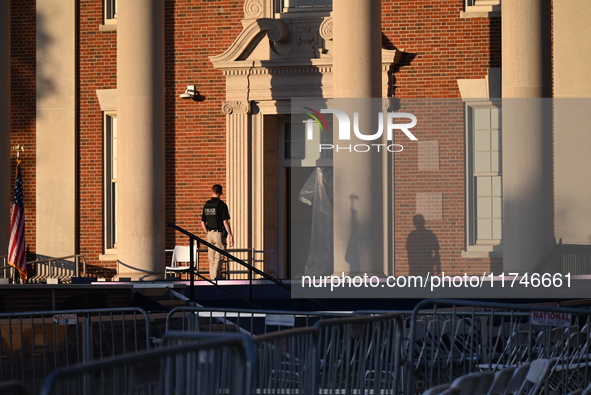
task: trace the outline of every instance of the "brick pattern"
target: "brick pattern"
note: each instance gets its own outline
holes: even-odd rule
[[[166,220],[174,223],[199,236],[204,236],[200,224],[202,205],[210,198],[212,184],[226,184],[226,157],[225,116],[222,112],[222,103],[225,99],[225,78],[219,70],[214,70],[208,56],[218,55],[227,49],[242,29],[241,20],[244,14],[242,0],[220,0],[215,2],[205,1],[166,1],[165,9],[166,17],[166,158]],[[201,102],[179,99],[179,95],[186,89],[187,85],[194,85],[205,99]],[[165,244],[171,248],[176,244],[188,245],[188,238],[168,229]],[[200,270],[208,270],[206,254],[201,254]]]
[[[201,235],[199,219],[202,203],[208,199],[212,183],[225,183],[226,174],[225,161],[226,152],[225,117],[220,108],[225,96],[225,77],[212,67],[208,57],[226,51],[242,29],[243,0],[165,0],[166,102],[165,135],[166,149],[166,220]],[[394,69],[395,98],[459,98],[456,79],[484,78],[488,67],[500,67],[500,19],[477,18],[460,19],[463,0],[418,0],[412,1],[382,0],[383,43],[385,48],[405,50],[401,64]],[[431,116],[435,103],[416,110],[420,141],[436,141],[438,145],[438,169],[419,167],[419,145],[404,142],[404,153],[394,154],[395,216],[396,275],[409,272],[405,243],[411,231],[417,193],[440,194],[443,208],[441,220],[433,219],[427,224],[439,240],[442,267],[446,272],[487,271],[500,262],[487,259],[461,259],[464,246],[464,146],[463,114],[461,110],[448,111],[437,117]],[[103,251],[103,121],[95,90],[116,88],[116,32],[101,32],[98,27],[102,20],[102,0],[80,0],[79,7],[78,129],[79,252],[87,258],[89,266],[112,273],[116,266],[115,262],[104,262],[97,259]],[[19,143],[27,145],[24,170],[27,223],[27,244],[35,249],[35,169],[35,28],[35,1],[12,0],[12,119],[11,144]],[[201,102],[178,99],[186,86],[194,84],[205,100]],[[167,228],[166,243],[168,248],[189,241]],[[204,257],[200,263],[203,269],[208,268]]]
[[[501,260],[462,258],[461,253],[465,246],[465,208],[464,139],[463,110],[460,100],[441,101],[425,100],[425,104],[412,103],[407,106],[419,119],[416,129],[419,144],[403,142],[405,149],[394,157],[394,198],[395,232],[394,247],[395,251],[394,274],[405,275],[412,271],[409,262],[411,258],[406,248],[406,243],[415,228],[412,219],[416,213],[423,210],[420,196],[441,196],[441,218],[434,217],[427,219],[426,226],[438,239],[441,269],[447,273],[481,273],[499,267]],[[460,19],[463,0],[418,0],[410,2],[382,0],[383,44],[385,48],[404,50],[400,65],[394,69],[394,96],[406,100],[416,98],[460,98],[456,79],[483,79],[487,74],[488,68],[501,66],[501,18],[480,18]],[[431,266],[430,257],[412,256],[413,263],[424,268]],[[438,146],[438,169],[434,169],[435,147],[427,141],[436,141]],[[427,208],[430,216],[435,208]]]
[[[418,161],[419,159],[418,168],[419,171],[439,171],[439,144],[437,140],[421,140],[417,142],[418,146]]]
[[[221,103],[225,98],[225,81],[221,73],[213,69],[208,57],[223,52],[231,43],[241,30],[240,19],[243,13],[241,1],[217,1],[213,6],[211,2],[165,1],[166,100],[165,136],[166,146],[166,219],[199,235],[200,231],[199,219],[202,202],[209,198],[211,183],[225,183],[225,118],[221,110]],[[116,268],[116,262],[99,261],[98,257],[103,251],[104,236],[102,228],[103,190],[102,155],[103,151],[102,116],[96,95],[96,89],[116,89],[116,32],[100,32],[98,26],[102,20],[102,2],[98,0],[84,0],[80,5],[80,135],[80,251],[98,276],[102,268],[109,269],[111,274]],[[202,102],[178,99],[186,86],[194,84],[206,100]],[[176,244],[187,244],[189,240],[168,228],[166,244],[169,249]],[[201,266],[207,268],[206,262],[202,259]],[[226,20],[221,25],[219,19]]]
[[[34,28],[34,23],[36,16],[36,2],[32,0],[11,0],[11,98],[10,147],[19,144],[24,145],[25,151],[20,154],[24,193],[25,207],[25,235],[27,248],[33,253],[36,249],[36,173],[35,169],[36,155],[36,56],[36,32]],[[16,174],[16,152],[10,149],[11,163],[10,199],[13,197]]]
[[[443,196],[442,192],[420,192],[416,194],[415,213],[421,215],[428,221],[439,221],[443,220]]]
[[[104,202],[103,181],[103,155],[104,151],[103,116],[96,93],[96,89],[115,89],[117,85],[116,72],[116,49],[117,39],[116,32],[100,32],[99,27],[103,20],[102,2],[94,0],[82,0],[79,6],[79,66],[78,70],[79,112],[78,164],[79,174],[78,186],[79,194],[78,208],[79,224],[79,253],[86,257],[89,270],[93,276],[103,276],[110,277],[114,275],[116,268],[116,262],[103,262],[98,260],[99,255],[103,253],[104,236],[102,227]]]

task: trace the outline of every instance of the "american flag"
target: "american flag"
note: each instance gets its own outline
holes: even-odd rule
[[[19,271],[21,277],[24,282],[27,278],[26,263],[25,240],[24,200],[21,170],[19,161],[17,165],[17,175],[13,202],[10,229],[9,251],[8,258],[8,263]]]

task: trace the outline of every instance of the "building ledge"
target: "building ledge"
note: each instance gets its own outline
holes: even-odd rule
[[[486,18],[501,17],[501,6],[499,1],[499,5],[480,5],[466,6],[464,11],[460,12],[460,18]]]
[[[464,251],[462,251],[462,258],[502,258],[503,256],[502,249],[502,245],[486,245],[488,246],[480,245],[475,246],[470,246]]]

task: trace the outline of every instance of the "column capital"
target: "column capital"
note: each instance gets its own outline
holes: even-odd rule
[[[222,110],[224,114],[250,114],[250,102],[246,101],[224,101],[222,105]]]
[[[332,17],[325,18],[321,24],[319,30],[320,36],[326,40],[333,40],[334,35],[333,34],[333,17],[331,16]]]

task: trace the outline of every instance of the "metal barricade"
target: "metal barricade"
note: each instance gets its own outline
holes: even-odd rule
[[[405,325],[404,352],[408,394],[420,394],[425,390],[441,384],[448,384],[458,377],[474,372],[497,371],[530,363],[538,359],[550,359],[554,361],[543,387],[548,392],[565,394],[585,386],[591,379],[590,320],[591,312],[586,309],[449,300],[426,300],[418,304]]]
[[[283,330],[301,327],[313,326],[317,322],[324,319],[339,317],[350,317],[351,313],[285,311],[275,310],[261,310],[210,308],[183,306],[179,306],[170,311],[167,316],[165,330],[172,331],[214,333],[239,333],[253,336]]]
[[[87,273],[85,256],[77,254],[59,257],[44,257],[41,255],[37,255],[38,259],[26,263],[32,265],[33,265],[35,274],[31,277],[27,279],[27,283],[33,283],[48,282],[50,278],[63,283],[71,283],[73,277],[80,277],[80,264],[82,261],[82,272],[86,275]]]
[[[256,354],[257,367],[254,377],[253,394],[318,394],[317,382],[319,361],[318,346],[318,332],[312,327],[307,328],[300,328],[271,333],[253,338]]]
[[[249,339],[243,336],[226,336],[201,341],[187,342],[173,346],[144,351],[134,354],[57,370],[50,375],[42,389],[41,395],[52,395],[83,394],[87,395],[140,394],[215,394],[250,395],[254,354]]]
[[[19,313],[8,313],[0,314],[0,332],[2,339],[2,345],[0,351],[0,381],[15,380],[23,382],[31,393],[37,393],[42,382],[53,370],[82,362],[106,358],[118,355],[133,353],[149,348],[150,342],[150,331],[148,314],[143,310],[138,308],[120,308],[114,309],[71,310]]]
[[[11,381],[0,382],[0,394],[5,395],[29,395],[29,393],[21,382],[10,380]]]
[[[6,255],[1,255],[0,258],[0,278],[5,279],[12,279],[14,276],[14,267],[8,265],[8,256]]]
[[[401,359],[402,321],[399,314],[387,314],[365,317],[356,317],[325,320],[317,323],[316,327],[319,331],[319,352],[320,356],[319,377],[319,392],[323,394],[344,394],[359,393],[392,394],[402,393],[401,372]]]
[[[252,344],[255,358],[252,388],[252,394],[317,394],[317,369],[319,361],[318,350],[318,331],[312,327],[307,327],[280,331],[254,337],[244,336],[246,342]],[[180,345],[215,339],[223,339],[233,335],[224,334],[169,331],[165,333],[160,343],[160,347],[172,347]]]

